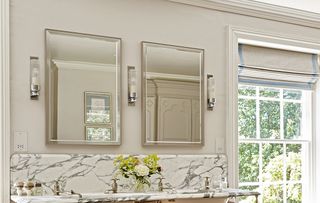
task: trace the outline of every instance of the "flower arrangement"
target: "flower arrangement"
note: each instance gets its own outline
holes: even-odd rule
[[[150,182],[150,177],[155,174],[157,174],[161,175],[161,168],[159,164],[158,165],[159,157],[155,154],[151,154],[141,159],[135,156],[130,156],[124,157],[123,155],[119,155],[114,161],[114,165],[118,170],[118,174],[120,174],[125,178],[133,178],[135,182],[135,191],[137,192],[141,192],[145,190],[145,187],[150,187],[151,183]]]

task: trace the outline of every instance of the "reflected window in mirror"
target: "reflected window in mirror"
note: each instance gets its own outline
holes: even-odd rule
[[[46,88],[47,98],[46,102],[47,110],[47,131],[49,143],[70,144],[77,144],[120,145],[120,124],[120,68],[121,40],[116,38],[78,33],[46,29]]]
[[[142,110],[143,120],[142,124],[143,140],[145,145],[161,144],[168,145],[174,144],[175,145],[199,145],[203,144],[203,66],[204,49],[200,49],[146,42],[142,42],[142,79],[143,77],[142,86],[143,93]]]

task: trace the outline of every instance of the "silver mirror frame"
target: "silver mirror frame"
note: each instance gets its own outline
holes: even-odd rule
[[[45,105],[46,111],[45,115],[46,119],[46,144],[58,144],[81,145],[121,145],[122,135],[122,118],[121,101],[122,87],[121,83],[122,69],[122,42],[121,38],[90,34],[59,30],[51,29],[45,29]],[[49,34],[53,33],[58,34],[63,34],[72,36],[83,37],[89,37],[99,39],[106,39],[113,42],[117,42],[117,59],[119,66],[117,70],[116,94],[116,107],[114,108],[116,112],[116,119],[115,128],[117,139],[116,141],[108,142],[98,142],[82,140],[61,140],[53,139],[54,136],[57,137],[57,114],[56,107],[57,102],[55,97],[53,96],[57,94],[57,88],[53,85],[55,84],[54,77],[50,74],[51,68],[51,61],[50,63],[51,56],[49,44]]]
[[[204,49],[188,47],[168,44],[158,43],[145,41],[141,41],[141,60],[142,64],[141,75],[141,101],[141,113],[142,141],[142,145],[145,146],[203,146],[205,142],[204,137],[204,115],[206,104],[206,100],[204,97]],[[189,142],[155,141],[148,141],[146,133],[146,83],[145,72],[147,68],[146,65],[146,50],[148,46],[153,46],[166,47],[186,51],[199,53],[201,55],[200,76],[200,92],[201,90],[200,97],[200,113],[201,111],[200,120],[200,142]]]

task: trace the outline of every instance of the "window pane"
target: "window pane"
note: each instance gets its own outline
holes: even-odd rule
[[[102,142],[111,141],[112,129],[113,128],[105,127],[100,127],[90,126],[86,126],[86,140],[93,141],[100,141]]]
[[[287,203],[301,203],[302,201],[302,185],[300,184],[287,184]]]
[[[276,101],[260,101],[260,137],[262,138],[266,138],[279,139],[280,137],[280,102]]]
[[[263,97],[279,98],[280,96],[280,91],[279,89],[271,88],[266,88],[260,87],[259,90],[260,96]]]
[[[293,181],[297,181],[301,180],[301,172],[302,168],[301,157],[301,153],[302,145],[300,144],[287,144],[286,149],[286,155],[287,155],[286,159],[286,163],[287,167],[286,172],[287,180]]]
[[[285,99],[289,99],[300,100],[302,96],[302,91],[296,90],[284,90],[283,93],[283,98]]]
[[[302,114],[301,109],[301,104],[297,103],[285,102],[284,105],[284,111],[283,109],[284,115],[284,138],[287,139],[292,139],[300,137],[301,133],[301,118]]]
[[[256,88],[252,86],[249,86],[239,85],[238,92],[239,95],[246,96],[255,96],[256,94]]]
[[[238,126],[239,136],[242,138],[255,138],[256,136],[256,104],[255,100],[249,99],[239,99],[238,106],[239,117],[238,122]]]
[[[282,181],[283,179],[283,144],[263,144],[262,147],[262,154],[263,168],[262,172],[263,181],[271,181],[269,182],[276,181]]]
[[[259,162],[258,164],[259,156],[259,144],[240,143],[239,146],[239,176],[240,182],[256,182],[258,181],[259,173]]]
[[[264,186],[263,195],[263,202],[266,203],[282,203],[283,201],[283,186],[281,185],[270,185],[265,187]]]
[[[302,203],[302,179],[305,183],[304,188],[309,186],[308,177],[302,177],[302,165],[307,168],[305,160],[305,151],[308,150],[309,143],[297,142],[305,133],[303,127],[306,121],[312,120],[309,114],[304,115],[304,111],[310,108],[306,105],[311,105],[309,101],[310,95],[303,90],[286,89],[275,87],[266,87],[246,85],[239,85],[239,96],[238,106],[239,118],[238,122],[239,142],[239,184],[241,189],[261,192],[263,194],[259,198],[259,202],[268,203]],[[238,197],[240,203],[255,203],[255,197]]]
[[[239,200],[240,203],[256,203],[256,197],[254,196],[246,196],[248,197],[243,196],[245,197],[240,197]],[[255,191],[259,192],[259,187],[257,186],[240,186],[242,187],[238,187],[243,190]]]

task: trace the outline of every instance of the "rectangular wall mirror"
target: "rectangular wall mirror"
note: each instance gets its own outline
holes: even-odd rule
[[[121,39],[108,37],[46,29],[46,36],[46,127],[48,143],[65,144],[84,144],[107,145],[120,145],[121,124],[120,79]]]
[[[203,136],[203,74],[204,49],[199,49],[146,42],[142,42],[142,89],[143,93],[142,106],[142,119],[143,144],[146,145],[200,145],[204,143]]]

